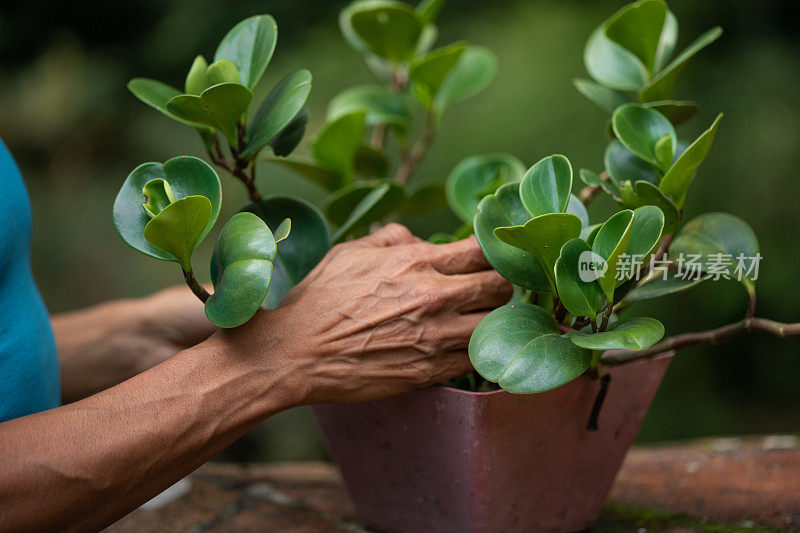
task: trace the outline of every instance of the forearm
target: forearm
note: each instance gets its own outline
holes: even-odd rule
[[[0,424],[0,530],[98,529],[121,517],[202,464],[264,418],[303,401],[292,381],[297,374],[287,354],[270,352],[270,346],[264,346],[265,353],[260,365],[254,365],[226,346],[225,336],[220,336],[180,353],[162,364],[104,392],[66,406]]]

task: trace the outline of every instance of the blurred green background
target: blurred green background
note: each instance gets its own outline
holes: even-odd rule
[[[147,76],[180,86],[195,54],[210,56],[225,31],[247,15],[269,12],[279,21],[279,45],[260,89],[262,95],[286,73],[303,67],[314,74],[309,132],[313,135],[323,122],[326,104],[340,89],[372,79],[360,56],[338,34],[337,13],[346,2],[338,0],[186,1],[144,0],[59,2],[32,0],[0,3],[0,134],[20,163],[31,194],[34,213],[33,266],[48,307],[54,314],[114,298],[142,295],[182,281],[175,265],[156,262],[127,248],[114,232],[110,214],[113,199],[126,174],[142,161],[162,161],[180,154],[204,156],[196,134],[138,102],[124,87],[131,76]],[[681,23],[680,48],[713,24],[725,27],[723,38],[694,59],[682,77],[675,96],[699,101],[702,113],[678,132],[691,139],[709,124],[718,111],[726,113],[713,149],[695,181],[686,210],[687,218],[706,211],[728,211],[747,220],[759,236],[762,250],[758,314],[788,321],[800,321],[800,291],[797,279],[800,182],[795,174],[800,163],[800,25],[790,2],[743,0],[670,1]],[[606,115],[572,88],[572,77],[587,77],[582,62],[583,44],[593,28],[625,3],[619,0],[449,1],[440,18],[440,44],[462,39],[490,47],[498,57],[498,76],[486,91],[449,111],[429,156],[417,174],[419,180],[440,180],[466,155],[499,151],[513,153],[529,164],[551,153],[565,153],[576,166],[601,170]],[[675,360],[648,415],[639,439],[649,441],[709,435],[800,431],[800,343],[760,335],[738,339],[724,346],[687,349]],[[669,333],[704,329],[739,319],[745,308],[745,293],[735,282],[719,282],[639,308],[663,320]],[[307,408],[276,415],[227,452],[231,457],[276,460],[324,457],[325,451]],[[262,191],[295,193],[319,203],[324,192],[301,179],[266,167],[259,170]],[[421,236],[458,226],[454,215],[444,213],[406,221]],[[245,202],[241,186],[224,177],[227,216]],[[602,217],[614,206],[603,197],[590,210]],[[208,238],[195,263],[206,263],[214,238]]]

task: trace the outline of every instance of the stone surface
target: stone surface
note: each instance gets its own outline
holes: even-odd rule
[[[612,490],[610,501],[596,530],[601,531],[637,531],[640,527],[650,531],[725,531],[721,524],[750,530],[779,529],[800,531],[800,438],[775,436],[749,439],[709,439],[688,443],[633,448],[628,455]],[[115,533],[264,531],[301,532],[358,532],[367,530],[360,525],[335,467],[326,462],[241,465],[211,462],[192,474],[192,488],[187,495],[158,509],[135,511],[107,530]]]

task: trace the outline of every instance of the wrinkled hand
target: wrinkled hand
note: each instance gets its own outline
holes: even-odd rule
[[[240,329],[219,333],[251,354],[259,350],[281,353],[283,362],[268,354],[266,363],[277,367],[288,362],[293,370],[285,371],[291,387],[302,391],[299,403],[334,401],[356,402],[388,396],[450,379],[472,370],[465,350],[472,331],[488,311],[506,302],[511,294],[511,286],[488,266],[474,237],[451,244],[433,245],[415,238],[403,226],[392,224],[367,237],[335,246],[309,275],[290,292],[277,310],[260,313]]]

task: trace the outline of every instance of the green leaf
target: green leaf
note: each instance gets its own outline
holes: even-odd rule
[[[627,254],[640,260],[643,264],[647,262],[651,254],[655,251],[659,244],[663,233],[665,217],[662,211],[657,206],[647,205],[634,209],[634,216],[631,228],[630,237],[626,252]]]
[[[353,32],[369,49],[372,53],[396,63],[407,62],[413,55],[422,30],[422,22],[413,9],[401,2],[364,2],[352,6],[349,15],[349,26]]]
[[[273,151],[273,154],[279,157],[285,157],[291,154],[295,150],[302,140],[310,117],[308,109],[304,107],[300,111],[292,120],[292,121],[268,142]]]
[[[557,292],[561,301],[569,312],[577,316],[588,316],[594,319],[603,302],[603,292],[596,280],[590,279],[586,282],[581,275],[580,270],[581,265],[592,258],[592,249],[588,244],[579,238],[575,238],[565,243],[561,249],[560,255],[555,264],[555,276]]]
[[[737,269],[739,257],[745,259],[745,267],[750,266],[750,258],[756,258],[759,254],[759,247],[756,235],[746,222],[735,216],[725,213],[709,213],[698,216],[686,223],[671,244],[669,251],[670,256],[674,261],[682,254],[686,259],[690,256],[698,256],[697,261],[704,273],[719,266],[719,254],[730,257],[729,270],[730,278],[741,276],[744,282],[753,281],[754,273]]]
[[[413,61],[410,70],[410,80],[413,84],[414,93],[423,105],[428,108],[432,107],[435,98],[447,77],[454,69],[467,48],[466,43],[455,43],[445,47],[434,50]]]
[[[152,107],[168,117],[181,123],[198,128],[207,129],[209,128],[200,123],[187,120],[170,112],[167,108],[167,102],[172,98],[181,94],[180,91],[166,84],[151,79],[143,78],[133,78],[128,84],[128,88],[132,94],[144,103]]]
[[[629,102],[629,100],[624,93],[598,84],[589,80],[581,79],[573,79],[573,84],[580,93],[596,104],[610,113],[614,111],[617,107]]]
[[[142,193],[147,183],[160,178],[167,181],[176,199],[199,195],[208,198],[212,206],[210,218],[197,241],[202,241],[216,222],[221,204],[221,185],[216,172],[204,161],[195,157],[183,156],[171,159],[164,163],[146,163],[139,166],[129,174],[115,200],[113,210],[114,225],[122,238],[128,245],[140,252],[163,261],[174,261],[174,257],[150,244],[144,236],[145,227],[152,220],[143,206],[144,197]]]
[[[595,187],[599,187],[602,181],[598,174],[588,169],[582,168],[579,172],[579,176],[581,180],[585,185]]]
[[[676,17],[671,11],[667,10],[655,57],[653,72],[658,72],[663,69],[672,56],[677,43],[678,33],[678,22]]]
[[[299,159],[265,159],[264,163],[278,166],[299,174],[316,183],[328,191],[332,191],[336,190],[344,185],[344,180],[342,176],[330,170],[321,167],[311,162]]]
[[[559,335],[556,322],[548,312],[537,306],[529,304],[504,305],[493,311],[482,320],[473,333],[469,345],[469,355],[474,368],[486,379],[497,383],[510,393],[527,394],[547,391],[562,385],[578,377],[589,367],[591,352],[578,348],[566,338]]]
[[[519,183],[510,183],[499,187],[495,193],[485,197],[478,205],[474,221],[474,231],[479,244],[490,265],[507,280],[516,285],[536,291],[551,291],[548,279],[537,260],[527,252],[505,243],[495,236],[494,231],[498,227],[521,225],[529,220],[530,216],[523,206],[519,196]]]
[[[182,198],[168,205],[145,226],[143,234],[144,238],[154,247],[168,255],[170,259],[180,264],[184,271],[192,271],[190,261],[193,251],[202,239],[204,231],[212,216],[212,205],[210,200],[204,196],[195,195]]]
[[[675,147],[673,145],[671,137],[667,134],[656,142],[654,149],[655,156],[660,168],[669,168],[674,158],[675,152]]]
[[[674,271],[667,274],[666,278],[662,272],[655,272],[627,294],[624,299],[627,302],[636,302],[656,298],[670,294],[681,292],[692,288],[700,284],[704,280],[685,279],[676,275]]]
[[[269,15],[258,15],[243,20],[231,29],[221,41],[215,53],[214,62],[226,59],[234,63],[238,69],[242,84],[251,89],[256,85],[262,76],[273,54],[277,39],[277,25],[274,19]]]
[[[624,182],[629,181],[633,182],[643,180],[652,183],[656,183],[659,178],[659,174],[656,168],[652,165],[638,157],[624,146],[617,140],[613,140],[607,145],[604,156],[604,163],[610,179],[617,188],[620,188]]]
[[[380,150],[371,147],[371,146],[362,144],[357,150],[354,159],[354,169],[357,174],[363,177],[370,178],[384,178],[388,175],[390,164],[386,155]]]
[[[314,157],[319,165],[341,175],[347,182],[352,179],[354,168],[354,157],[361,143],[366,128],[364,112],[354,112],[337,118],[327,123],[319,133],[312,147]]]
[[[441,210],[447,207],[447,201],[444,186],[440,183],[426,183],[410,189],[408,198],[402,209],[402,213],[408,215],[412,215],[428,213]]]
[[[625,319],[612,323],[605,332],[589,334],[578,332],[570,333],[570,339],[575,345],[590,350],[640,350],[652,346],[662,338],[665,332],[664,327],[658,320],[647,317],[636,317],[629,319]]]
[[[590,246],[592,246],[597,234],[601,228],[603,224],[599,223],[589,226],[584,226],[581,231],[579,238],[583,240]]]
[[[275,231],[274,236],[276,243],[280,242],[286,239],[290,235],[291,229],[291,218],[285,218],[279,225]]]
[[[275,233],[278,234],[283,220],[289,218],[292,222],[292,230],[288,237],[280,242],[277,258],[273,261],[272,279],[264,305],[271,309],[276,308],[291,288],[302,280],[321,260],[331,247],[330,233],[322,214],[312,205],[302,200],[287,196],[278,195],[268,197],[258,204],[250,204],[242,210],[258,215],[268,226],[278,228]]]
[[[441,85],[433,104],[434,111],[439,116],[450,106],[480,92],[493,80],[497,68],[495,56],[491,51],[483,47],[471,45],[462,53],[458,62]]]
[[[553,289],[556,288],[554,268],[562,247],[566,242],[579,236],[581,229],[581,221],[577,216],[566,213],[548,213],[533,218],[523,225],[500,227],[494,230],[495,236],[506,244],[522,249],[538,260]]]
[[[300,113],[311,89],[312,76],[308,70],[300,70],[284,77],[273,89],[262,103],[250,126],[250,135],[245,149],[241,155],[247,156],[256,152],[277,135]]]
[[[636,155],[649,163],[664,169],[665,167],[659,163],[655,153],[656,144],[665,136],[669,136],[671,144],[671,155],[668,160],[670,164],[678,145],[678,140],[674,128],[667,118],[656,111],[637,104],[627,104],[618,108],[612,115],[612,124],[614,132],[625,147]]]
[[[660,100],[643,104],[644,107],[657,111],[663,115],[675,126],[679,125],[694,117],[698,113],[699,109],[696,103],[691,101]]]
[[[367,194],[353,209],[349,216],[333,236],[333,241],[338,242],[346,238],[350,235],[357,235],[366,231],[372,223],[381,221],[398,208],[405,200],[405,195],[402,187],[393,182],[387,182],[379,185]]]
[[[448,176],[446,183],[446,192],[448,204],[453,211],[462,221],[471,223],[477,211],[478,205],[482,198],[493,193],[502,185],[520,181],[525,173],[525,168],[522,162],[512,155],[500,153],[495,154],[479,155],[467,157],[457,164]]]
[[[406,99],[401,95],[384,86],[376,85],[360,85],[345,90],[332,99],[328,106],[328,121],[333,120],[345,115],[357,112],[364,112],[367,125],[372,126],[379,124],[388,124],[399,127],[403,130],[407,129],[412,119],[411,109]]]
[[[660,191],[658,187],[646,181],[636,181],[632,186],[630,182],[625,182],[620,189],[621,203],[625,208],[635,209],[642,206],[650,205],[658,207],[662,212],[664,216],[664,235],[668,235],[674,233],[680,225],[681,215],[674,203]]]
[[[234,83],[241,84],[241,79],[238,70],[235,64],[231,61],[224,59],[215,62],[208,66],[206,72],[206,77],[209,86],[216,85],[222,83]]]
[[[142,194],[146,200],[143,206],[151,218],[155,217],[165,208],[170,204],[176,201],[175,195],[170,186],[163,178],[157,178],[146,183],[142,190]]]
[[[434,23],[444,5],[445,0],[423,0],[416,6],[415,10],[423,24],[430,25]]]
[[[236,132],[236,124],[244,114],[253,96],[252,91],[243,85],[235,83],[222,83],[208,88],[199,95],[179,95],[172,98],[167,102],[167,108],[169,112],[190,122],[202,124],[218,129],[225,135],[231,145],[236,146],[238,142]]]
[[[241,212],[234,215],[222,229],[212,256],[211,271],[215,291],[205,303],[205,314],[211,322],[220,327],[228,328],[240,326],[249,320],[259,308],[267,295],[272,276],[273,264],[276,254],[276,242],[272,233],[265,222],[253,213]]]
[[[605,33],[605,22],[593,31],[588,40],[584,52],[584,63],[591,77],[601,84],[609,88],[622,91],[637,91],[644,83],[648,76],[647,70],[643,63],[633,54],[608,38]]]
[[[664,193],[672,197],[679,210],[683,207],[688,190],[699,167],[707,155],[713,142],[720,121],[723,115],[719,114],[710,127],[693,142],[683,153],[671,167],[659,184],[659,189]]]
[[[210,84],[207,77],[206,72],[208,65],[205,59],[202,55],[198,55],[194,60],[185,80],[185,93],[197,95],[201,94]],[[170,95],[164,102],[164,106],[166,106],[166,101],[180,93]]]
[[[524,206],[533,217],[549,213],[558,213],[566,211],[572,185],[572,168],[567,158],[562,155],[552,155],[542,159],[532,166],[523,177],[520,187],[520,195]]]
[[[605,268],[601,272],[597,280],[609,301],[613,302],[614,290],[617,284],[616,279],[621,255],[627,250],[633,224],[634,212],[630,210],[623,210],[610,217],[599,229],[592,244],[592,251],[605,261]]]
[[[678,75],[694,55],[720,37],[722,33],[722,28],[715,27],[701,35],[662,70],[659,72],[642,87],[638,95],[641,102],[650,102],[658,100],[666,100],[671,98]]]
[[[337,227],[343,225],[355,208],[367,195],[375,189],[375,185],[364,181],[356,181],[345,186],[335,191],[326,198],[323,207],[323,211],[330,223]]]
[[[575,194],[570,194],[569,198],[569,202],[565,212],[577,216],[580,220],[583,228],[589,225],[589,217],[588,212],[585,206]]]
[[[607,37],[635,55],[645,66],[649,72],[653,72],[667,10],[666,5],[663,0],[642,0],[629,4],[621,9],[606,22],[605,31]]]

